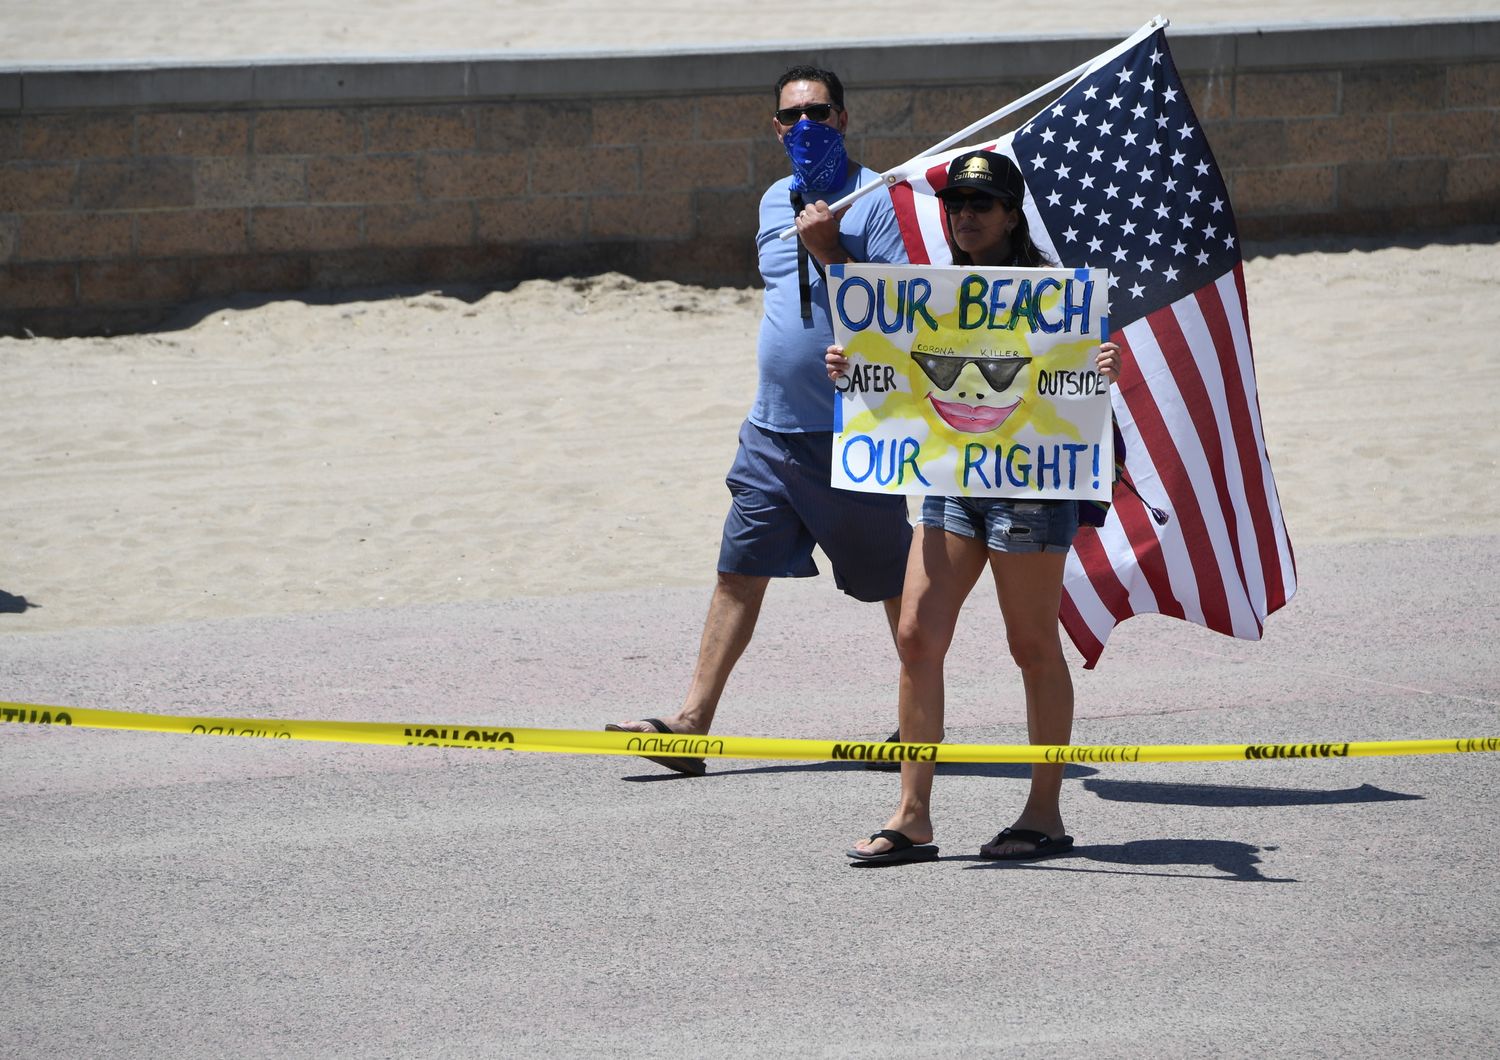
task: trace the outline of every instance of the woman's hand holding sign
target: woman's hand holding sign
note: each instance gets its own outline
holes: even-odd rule
[[[1118,381],[1120,360],[1120,347],[1114,342],[1107,341],[1101,344],[1095,358],[1095,368],[1103,376],[1110,385]]]
[[[839,380],[847,371],[849,363],[847,358],[844,354],[844,348],[839,345],[830,345],[827,349],[825,356],[825,366],[829,381],[837,384]]]

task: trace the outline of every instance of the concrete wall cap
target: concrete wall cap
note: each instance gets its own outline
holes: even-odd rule
[[[1124,39],[1091,33],[828,43],[791,41],[757,46],[419,56],[379,56],[319,59],[259,59],[236,63],[29,64],[0,69],[0,111],[58,111],[150,106],[379,103],[498,98],[576,98],[606,94],[620,97],[765,90],[791,61],[809,61],[837,69],[846,82],[861,89],[987,81],[1003,69],[1007,79],[1050,79]],[[1478,16],[1421,22],[1375,19],[1313,25],[1293,24],[1256,27],[1175,25],[1169,30],[1177,63],[1184,72],[1281,69],[1312,66],[1500,59],[1500,18]]]

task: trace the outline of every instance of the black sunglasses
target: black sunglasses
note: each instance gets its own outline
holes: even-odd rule
[[[972,363],[977,365],[984,378],[996,392],[1003,391],[1012,383],[1019,371],[1033,359],[1028,356],[990,357],[963,357],[912,352],[911,356],[934,385],[945,391],[951,389],[965,365]]]
[[[775,111],[775,119],[783,125],[792,125],[804,115],[814,122],[820,123],[828,120],[834,111],[842,109],[830,103],[816,103],[803,106],[782,108]]]
[[[992,210],[999,200],[996,197],[981,193],[968,195],[947,195],[942,197],[943,208],[948,215],[958,215],[966,206],[977,214],[983,214]]]

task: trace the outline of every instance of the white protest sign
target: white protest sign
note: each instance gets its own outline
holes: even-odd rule
[[[1098,346],[1108,334],[1108,275],[1099,269],[1031,269],[850,264],[828,268],[834,332],[850,361],[849,370],[837,385],[831,485],[856,491],[957,496],[1110,500],[1113,475],[1113,435],[1108,386],[1094,366]]]

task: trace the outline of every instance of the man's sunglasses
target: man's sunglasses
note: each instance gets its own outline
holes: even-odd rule
[[[819,123],[827,121],[834,111],[841,109],[830,103],[816,103],[803,106],[782,108],[775,111],[775,118],[782,125],[793,125],[804,115],[813,122]]]
[[[996,392],[1003,391],[1012,383],[1019,371],[1033,359],[1028,356],[988,357],[963,357],[912,352],[911,356],[929,379],[941,390],[946,391],[952,388],[965,365],[972,363],[977,365],[984,378]]]
[[[987,194],[980,193],[968,195],[948,195],[942,197],[943,208],[948,215],[957,215],[966,207],[970,208],[975,214],[984,214],[992,210],[999,200],[995,197]]]

